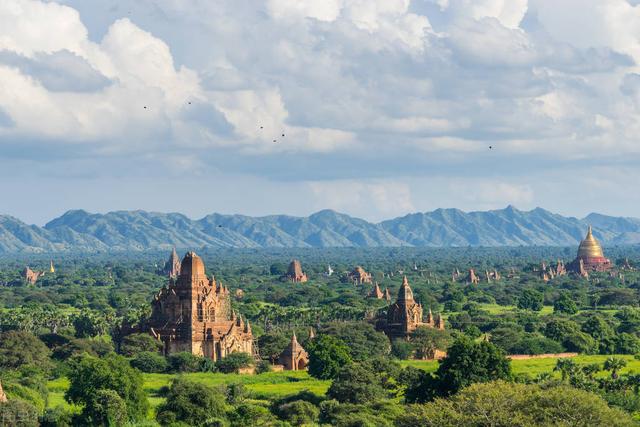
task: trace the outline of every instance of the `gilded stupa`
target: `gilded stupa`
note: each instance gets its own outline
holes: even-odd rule
[[[611,261],[604,256],[603,250],[599,242],[593,235],[591,226],[589,226],[586,237],[580,243],[576,259],[570,264],[569,269],[574,272],[581,274],[590,271],[608,271],[612,266]]]

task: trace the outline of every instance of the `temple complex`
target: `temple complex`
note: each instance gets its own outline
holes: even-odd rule
[[[363,267],[357,266],[353,271],[348,274],[348,279],[358,285],[363,284],[372,284],[372,275],[366,272]]]
[[[379,318],[376,324],[376,328],[383,331],[392,341],[395,339],[408,339],[413,331],[420,327],[427,327],[444,329],[444,321],[440,315],[434,320],[431,310],[429,310],[427,321],[423,321],[423,309],[421,305],[414,300],[413,293],[405,276],[398,293],[397,301],[388,308],[386,317]]]
[[[283,366],[283,369],[292,371],[303,370],[307,368],[309,361],[309,356],[305,350],[298,342],[295,333],[293,333],[289,346],[279,355],[278,363]],[[310,329],[310,337],[314,333]]]
[[[229,290],[214,278],[210,279],[205,275],[205,267],[202,259],[193,252],[188,252],[180,264],[180,273],[177,279],[169,279],[169,285],[160,290],[152,302],[152,313],[145,330],[164,344],[165,355],[184,351],[214,360],[218,360],[234,352],[243,352],[253,355],[253,337],[249,323],[238,316],[231,309]]]
[[[285,276],[286,279],[294,283],[303,283],[308,281],[307,275],[303,272],[300,261],[296,259],[291,261],[288,270]]]
[[[177,278],[180,274],[180,269],[181,263],[176,251],[175,247],[174,247],[171,255],[168,261],[166,262],[162,271],[164,274],[171,278]]]
[[[587,277],[589,272],[600,272],[607,271],[613,267],[613,265],[609,259],[605,258],[602,248],[600,244],[593,235],[591,226],[589,226],[585,239],[580,243],[576,259],[572,263],[567,266],[568,270],[583,277]]]

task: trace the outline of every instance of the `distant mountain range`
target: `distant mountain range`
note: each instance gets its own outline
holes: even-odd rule
[[[539,208],[529,211],[521,211],[509,205],[506,209],[468,213],[455,209],[438,209],[432,212],[416,213],[378,223],[372,223],[330,210],[324,210],[306,217],[279,215],[260,217],[212,214],[195,221],[181,214],[138,211],[120,211],[103,214],[92,214],[82,210],[70,211],[41,227],[27,224],[11,216],[0,214],[0,253],[79,251],[124,251],[167,250],[174,246],[181,249],[206,247],[227,248],[356,247],[390,247],[407,246],[430,247],[491,246],[562,246],[577,245],[584,236],[588,223],[593,226],[595,236],[605,245],[640,244],[640,219],[608,216],[593,213],[582,219],[561,216]]]

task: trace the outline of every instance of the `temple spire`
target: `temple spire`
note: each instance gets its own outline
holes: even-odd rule
[[[413,301],[413,294],[408,282],[407,276],[403,276],[403,282],[399,290],[398,295],[398,302],[402,302]]]

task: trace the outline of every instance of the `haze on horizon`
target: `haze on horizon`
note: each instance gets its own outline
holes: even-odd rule
[[[548,0],[229,0],[206,2],[95,0],[0,0],[0,193],[3,197],[0,212],[40,225],[72,208],[98,212],[139,209],[183,213],[195,219],[213,212],[255,215],[276,214],[305,215],[327,208],[373,221],[444,207],[471,211],[503,208],[510,204],[527,211],[538,206],[560,214],[582,217],[591,212],[640,217],[639,181],[640,79],[640,4],[631,0],[560,0],[549,7]]]

